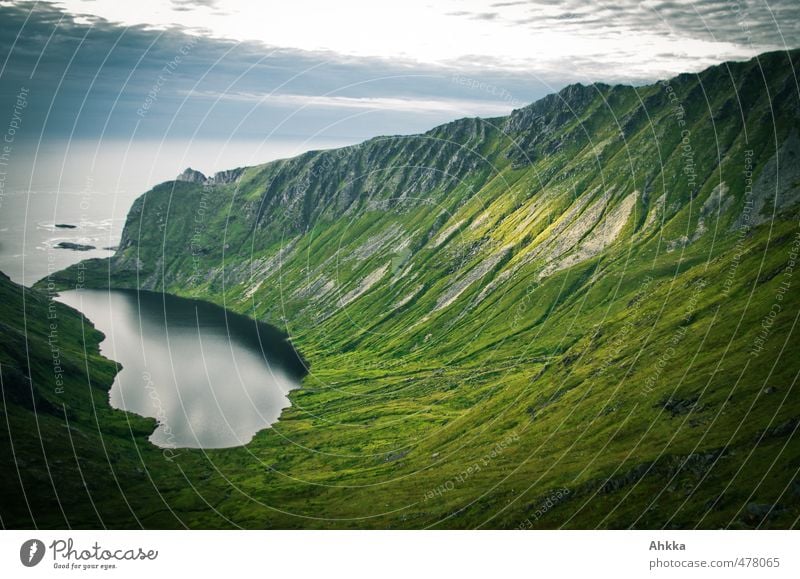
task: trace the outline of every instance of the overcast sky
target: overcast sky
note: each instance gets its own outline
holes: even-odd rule
[[[19,142],[46,142],[53,139],[146,141],[166,139],[291,141],[301,148],[358,141],[374,135],[419,132],[457,117],[503,115],[571,82],[649,82],[685,71],[696,71],[725,60],[750,58],[758,53],[800,46],[800,1],[716,0],[698,2],[621,0],[592,2],[437,0],[370,1],[268,0],[67,0],[50,2],[0,2],[0,113],[11,119],[16,95],[22,87],[31,91]]]

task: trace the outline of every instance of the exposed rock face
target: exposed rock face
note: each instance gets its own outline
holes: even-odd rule
[[[197,183],[201,184],[206,182],[207,178],[204,174],[191,168],[186,168],[176,179],[176,181],[192,183]]]
[[[211,177],[207,177],[201,172],[193,169],[189,167],[182,172],[175,180],[181,182],[200,184],[222,185],[235,183],[241,177],[246,168],[238,168],[220,171],[216,173]]]
[[[438,247],[448,239],[452,233],[456,230],[463,224],[463,220],[455,223],[448,227],[439,234],[433,243],[434,247]]]
[[[600,95],[606,94],[612,87],[601,82],[590,85],[575,84],[567,86],[558,93],[549,95],[524,108],[513,111],[506,121],[503,132],[515,135],[518,146],[510,150],[508,155],[518,167],[527,165],[558,151],[566,144],[580,138],[579,134],[564,129],[579,118],[591,102]],[[628,87],[614,87],[622,90]]]
[[[797,204],[800,200],[800,140],[797,130],[792,130],[778,150],[765,165],[753,186],[753,199],[754,205],[753,220],[756,225],[772,219],[773,209],[777,213]]]
[[[391,245],[392,247],[397,248],[397,240],[402,236],[403,232],[402,228],[396,224],[391,224],[381,232],[372,236],[360,246],[353,251],[352,256],[358,260],[365,260],[373,256],[373,255]]]
[[[311,224],[320,220],[360,214],[364,210],[397,208],[401,211],[407,211],[426,203],[437,193],[449,190],[463,182],[468,176],[488,171],[486,160],[479,151],[481,144],[497,136],[499,129],[478,119],[463,119],[434,129],[422,135],[378,137],[357,145],[329,151],[312,151],[295,158],[266,164],[251,177],[265,184],[259,207],[258,226],[267,229],[279,224],[294,233],[302,232]]]
[[[700,215],[692,241],[696,241],[705,233],[709,226],[706,222],[710,219],[712,227],[728,210],[734,201],[732,197],[728,195],[729,187],[724,181],[715,187],[700,209]]]
[[[663,217],[666,195],[662,193],[652,204],[649,211],[644,225],[642,230],[647,230],[657,224],[657,220],[661,220]]]
[[[505,247],[482,261],[474,267],[465,275],[450,286],[445,293],[441,295],[436,304],[435,309],[437,310],[445,308],[452,303],[471,285],[482,278],[489,272],[503,259],[508,255],[509,248]]]
[[[211,180],[216,184],[230,184],[236,182],[241,176],[244,171],[244,168],[237,168],[235,169],[225,170],[215,173]]]
[[[360,281],[358,285],[350,291],[340,297],[339,303],[342,308],[366,292],[376,284],[386,273],[389,269],[391,263],[386,263],[383,267],[379,268],[367,275],[364,279]]]
[[[632,192],[619,205],[607,212],[603,218],[590,229],[588,222],[584,227],[585,231],[581,237],[585,236],[576,250],[564,257],[551,262],[540,272],[540,279],[544,277],[587,260],[598,255],[606,248],[617,239],[628,220],[638,197],[638,192]]]

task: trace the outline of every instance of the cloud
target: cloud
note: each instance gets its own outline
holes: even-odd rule
[[[481,12],[479,13],[475,13],[470,16],[473,18],[479,20],[494,20],[499,17],[499,13],[495,12]]]
[[[181,12],[188,12],[193,10],[217,8],[220,0],[169,0],[173,10]]]
[[[209,36],[179,23],[154,25],[144,20],[121,25],[87,9],[70,13],[54,2],[0,3],[0,53],[8,57],[0,62],[0,115],[10,110],[20,86],[32,90],[21,138],[109,136],[217,138],[234,134],[251,137],[324,134],[337,139],[356,140],[377,134],[418,132],[460,116],[505,114],[571,82],[649,82],[685,71],[697,71],[726,59],[745,59],[782,42],[798,44],[800,3],[781,1],[766,5],[743,0],[713,0],[691,3],[662,0],[599,2],[538,0],[534,2],[459,3],[459,10],[439,14],[448,23],[464,22],[473,36],[457,50],[428,63],[407,54],[366,56],[328,50],[304,50]],[[230,8],[226,0],[209,1],[179,2],[179,7],[209,13]],[[506,53],[485,48],[502,40],[507,41]],[[439,35],[448,40],[452,29],[441,29]]]
[[[199,8],[197,7],[214,8],[219,4],[219,0],[170,0],[171,4],[177,7],[186,8]]]
[[[178,28],[154,30],[142,25],[123,27],[93,15],[90,19],[68,14],[45,2],[33,6],[20,5],[0,7],[0,52],[9,56],[0,76],[0,113],[11,110],[20,86],[32,91],[19,139],[60,138],[154,138],[287,137],[319,133],[344,141],[355,141],[378,134],[419,132],[460,116],[505,114],[549,92],[549,87],[526,74],[472,70],[472,83],[454,82],[454,68],[421,64],[401,59],[359,58],[328,52],[314,52],[272,48],[259,43],[204,38]]]
[[[532,56],[535,61],[513,55],[501,58],[487,53],[466,55],[458,60],[463,64],[479,63],[486,68],[524,70],[535,70],[538,77],[549,80],[621,82],[639,84],[685,72],[696,72],[725,60],[745,60],[764,52],[800,46],[800,3],[795,0],[780,0],[768,3],[761,0],[708,0],[704,1],[626,0],[587,2],[580,0],[537,0],[526,2],[499,2],[491,6],[498,15],[490,24],[500,28],[493,36],[500,38],[517,39],[517,55]],[[482,7],[478,6],[454,18],[469,21],[482,11]]]
[[[429,0],[405,0],[401,3],[365,3],[358,0],[340,0],[334,4],[308,0],[279,3],[257,3],[244,0],[217,0],[214,10],[194,9],[187,12],[164,10],[156,0],[137,0],[137,4],[62,0],[72,13],[90,12],[124,24],[146,24],[155,28],[182,26],[198,30],[204,27],[212,36],[239,41],[252,41],[299,50],[328,51],[342,55],[404,59],[430,65],[466,62],[468,56],[477,55],[482,62],[493,62],[492,68],[541,74],[560,68],[563,75],[588,79],[600,76],[639,79],[627,74],[627,62],[638,71],[648,67],[653,78],[683,70],[696,70],[713,59],[744,58],[769,50],[800,46],[800,3],[796,0],[599,0],[591,2],[584,0],[444,0],[432,4]],[[586,65],[577,70],[571,59],[577,55]],[[609,68],[608,62],[623,63],[622,68]],[[672,54],[671,59],[653,57],[658,54]]]
[[[191,96],[216,100],[253,103],[297,109],[304,108],[348,109],[359,110],[378,110],[396,112],[431,113],[448,113],[455,116],[492,116],[508,114],[513,107],[508,102],[483,100],[478,99],[470,100],[450,98],[405,98],[383,97],[352,97],[332,95],[316,95],[289,93],[272,94],[235,92],[194,91]]]
[[[648,0],[609,0],[588,3],[574,0],[567,0],[554,3],[541,0],[527,4],[527,16],[514,22],[527,24],[532,30],[543,31],[554,25],[567,26],[566,30],[591,36],[607,36],[614,33],[630,34],[643,33],[714,42],[722,41],[743,46],[782,47],[784,42],[793,47],[800,45],[800,4],[794,0],[777,0],[766,3],[760,0],[708,0],[702,1]]]

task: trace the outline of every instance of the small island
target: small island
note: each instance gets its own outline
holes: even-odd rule
[[[76,229],[77,227],[76,225],[64,223],[57,223],[53,225],[55,228],[66,229]]]
[[[96,249],[96,247],[92,245],[74,243],[72,242],[60,242],[55,246],[61,249],[67,249],[77,251],[88,251]]]

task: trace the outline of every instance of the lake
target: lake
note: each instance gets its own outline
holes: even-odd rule
[[[101,353],[123,365],[110,390],[110,403],[114,407],[157,419],[160,423],[149,439],[156,445],[165,448],[221,448],[245,445],[257,432],[274,424],[283,409],[290,405],[287,395],[291,390],[299,387],[305,368],[301,358],[278,330],[208,303],[156,293],[130,290],[84,290],[62,292],[58,299],[82,312],[107,336],[101,344]]]

